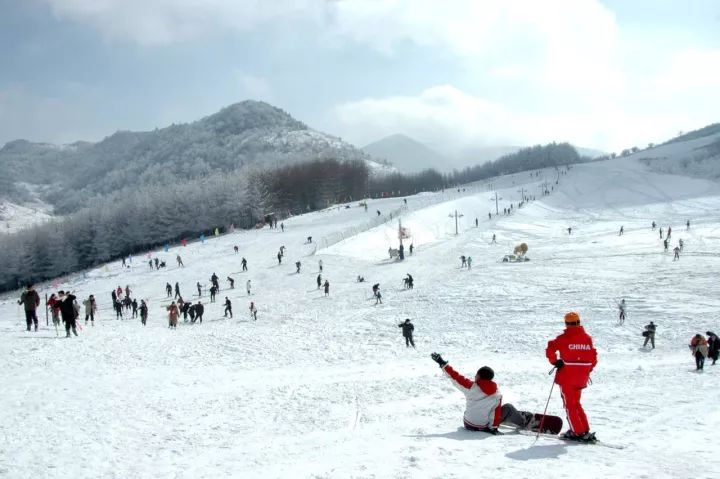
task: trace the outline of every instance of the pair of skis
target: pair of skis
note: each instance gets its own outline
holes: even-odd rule
[[[524,429],[522,429],[512,426],[501,424],[500,427],[504,430],[518,434],[539,438],[552,439],[566,443],[581,444],[594,445],[608,448],[621,450],[625,448],[625,445],[613,444],[598,440],[591,442],[587,442],[575,441],[563,438],[562,436],[549,433],[539,433],[535,431]]]

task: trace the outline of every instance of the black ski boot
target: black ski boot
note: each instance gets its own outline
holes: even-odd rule
[[[561,436],[562,439],[579,442],[586,443],[593,443],[597,441],[595,434],[596,433],[588,432],[581,434],[576,434],[569,430]]]

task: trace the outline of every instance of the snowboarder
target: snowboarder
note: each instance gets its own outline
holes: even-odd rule
[[[321,274],[318,274],[317,279],[316,277],[317,289],[320,289],[322,282]]]
[[[326,279],[323,286],[324,286],[324,294],[325,296],[329,296],[329,291],[330,285],[328,280]]]
[[[250,313],[251,317],[255,320],[257,320],[257,309],[254,304],[254,302],[251,302],[249,308]]]
[[[167,307],[168,314],[169,328],[173,328],[176,329],[177,325],[177,320],[179,312],[175,301],[172,301],[171,305]]]
[[[198,282],[197,281],[196,288],[197,286],[198,296],[201,297],[202,288],[200,283]]]
[[[180,255],[176,255],[176,260],[178,264],[179,267],[184,267],[184,265]]]
[[[470,269],[471,269],[472,261],[472,259],[469,255],[466,260],[467,264],[467,268]]]
[[[203,316],[204,312],[204,307],[203,305],[199,300],[195,306],[195,319],[193,322],[197,320],[201,323],[202,323]]]
[[[622,299],[620,303],[618,304],[619,314],[619,318],[618,320],[620,325],[624,324],[625,316],[625,312],[626,306],[625,299]]]
[[[65,323],[66,337],[70,338],[70,330],[76,336],[78,335],[76,329],[76,319],[78,315],[75,305],[76,298],[73,294],[62,291],[58,292],[59,297],[58,301],[59,307],[63,322]]]
[[[300,261],[296,261],[295,265],[296,267],[296,273],[298,274],[300,273],[301,263]]]
[[[132,304],[132,317],[135,318],[137,317],[138,313],[138,304],[136,299],[134,298],[133,297]]]
[[[461,263],[461,268],[465,267],[467,266],[466,257],[465,255],[461,255],[460,257]]]
[[[322,272],[323,272],[323,262],[321,258],[318,262],[319,266],[319,271]]]
[[[411,323],[408,317],[404,322],[399,324],[398,327],[402,329],[402,333],[406,343],[406,347],[410,347],[412,345],[413,348],[416,348],[414,343],[413,338],[414,325]]]
[[[247,260],[243,257],[241,261],[242,267],[242,271],[247,271]]]
[[[673,251],[674,251],[674,257],[673,261],[678,260],[679,260],[680,256],[679,257],[680,249],[678,246],[676,246]]]
[[[716,365],[715,364],[717,360],[720,355],[720,338],[712,332],[708,331],[707,330],[706,335],[708,336],[707,340],[708,344],[708,355],[712,360],[712,365]]]
[[[653,321],[649,321],[651,322],[644,327],[645,331],[643,331],[643,335],[645,338],[643,347],[644,349],[647,345],[649,341],[652,349],[655,349],[655,338],[656,326]]]
[[[227,280],[230,284],[230,289],[234,289],[234,279],[228,276],[227,279]]]
[[[34,330],[38,332],[38,320],[36,310],[40,303],[40,296],[34,289],[33,284],[26,284],[26,290],[22,293],[18,303],[23,305],[25,314],[27,331],[31,331],[31,327],[34,323]]]
[[[147,321],[148,313],[148,308],[146,302],[145,304],[145,300],[141,300],[140,307],[139,306],[140,312],[141,324],[145,326]]]
[[[180,291],[179,284],[177,281],[175,284],[175,294],[173,298],[174,299],[178,297],[181,297]]]
[[[563,435],[565,439],[584,442],[592,442],[596,440],[594,433],[590,432],[589,423],[580,401],[582,391],[587,385],[590,374],[597,363],[597,353],[593,345],[591,338],[580,324],[580,316],[575,312],[568,312],[564,317],[566,328],[564,332],[548,343],[546,350],[546,356],[549,362],[554,365],[556,369],[555,382],[560,387],[570,429]]]
[[[463,416],[463,423],[466,430],[486,432],[495,435],[500,434],[498,427],[501,423],[509,423],[516,427],[524,429],[531,429],[538,426],[539,422],[535,419],[534,414],[526,411],[519,411],[510,403],[502,405],[502,396],[499,392],[497,385],[494,381],[494,372],[489,366],[483,366],[477,372],[473,381],[456,372],[440,354],[432,352],[431,357],[440,367],[456,388],[466,396],[466,406]]]
[[[620,236],[622,236],[624,232],[624,226],[621,226],[619,233]]]
[[[83,303],[85,310],[85,323],[87,324],[89,318],[92,323],[94,327],[94,315],[97,310],[97,308],[95,300],[94,295],[89,295],[88,299],[86,299]]]
[[[689,346],[691,353],[695,358],[696,364],[696,370],[704,370],[704,363],[705,359],[708,355],[709,350],[707,341],[702,335],[698,333],[691,340]]]
[[[231,319],[233,317],[232,310],[232,306],[231,302],[227,296],[225,299],[225,302],[224,317],[227,317],[228,313],[229,313]]]
[[[251,280],[248,279],[246,283],[246,287],[247,293],[249,296],[251,293]]]

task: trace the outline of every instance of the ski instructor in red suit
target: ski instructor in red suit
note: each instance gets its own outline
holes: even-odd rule
[[[564,315],[566,330],[548,343],[546,350],[546,357],[557,369],[554,382],[560,387],[570,429],[562,436],[566,439],[587,442],[596,441],[595,434],[590,432],[589,423],[580,401],[582,391],[587,385],[590,375],[597,363],[597,353],[593,345],[591,338],[580,324],[580,316],[575,312],[570,312]]]

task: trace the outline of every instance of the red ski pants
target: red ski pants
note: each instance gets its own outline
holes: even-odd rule
[[[582,388],[569,385],[560,385],[561,393],[569,424],[569,426],[572,432],[580,435],[590,431],[590,429],[587,417],[580,402],[581,398]]]

